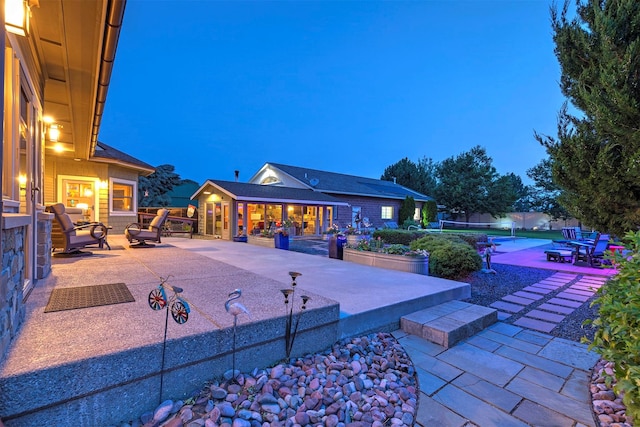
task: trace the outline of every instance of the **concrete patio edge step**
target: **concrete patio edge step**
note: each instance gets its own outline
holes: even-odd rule
[[[405,332],[425,339],[447,348],[451,347],[479,332],[497,321],[497,310],[460,301],[450,301],[406,315],[401,318],[401,329]]]

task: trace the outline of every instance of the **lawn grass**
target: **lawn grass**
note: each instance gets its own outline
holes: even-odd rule
[[[561,230],[515,230],[515,236],[519,238],[528,238],[545,239],[558,240],[563,239]],[[443,232],[448,233],[483,233],[492,236],[511,236],[511,231],[507,229],[489,228],[457,228],[455,229],[444,229]]]

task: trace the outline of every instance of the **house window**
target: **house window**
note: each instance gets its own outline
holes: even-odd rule
[[[393,207],[391,206],[382,206],[381,209],[381,219],[386,219],[388,220],[393,219]]]
[[[112,178],[110,181],[110,198],[109,196],[110,213],[114,215],[129,215],[137,213],[137,201],[136,197],[137,191],[137,182]]]

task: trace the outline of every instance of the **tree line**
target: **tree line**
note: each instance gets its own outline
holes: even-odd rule
[[[520,177],[512,173],[500,175],[493,165],[493,161],[484,148],[478,145],[467,151],[439,162],[435,162],[430,158],[424,157],[415,162],[406,157],[386,168],[381,176],[382,180],[392,181],[423,194],[433,197],[439,205],[444,205],[453,218],[463,218],[468,222],[472,213],[488,213],[495,217],[500,217],[509,212],[520,212],[537,211],[547,213],[554,219],[567,219],[569,214],[560,204],[558,200],[560,189],[553,183],[550,160],[546,159],[527,171],[527,176],[533,180],[534,185],[524,185]]]

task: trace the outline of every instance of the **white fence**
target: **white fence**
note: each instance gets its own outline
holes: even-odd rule
[[[552,221],[549,215],[537,212],[512,212],[501,218],[495,218],[488,214],[472,214],[468,222],[489,223],[501,224],[505,223],[508,224],[515,223],[515,229],[536,229],[547,230],[551,229],[558,230],[563,227],[580,226],[578,220],[572,219],[566,221],[562,220]],[[464,220],[464,216],[460,216],[459,220]]]

